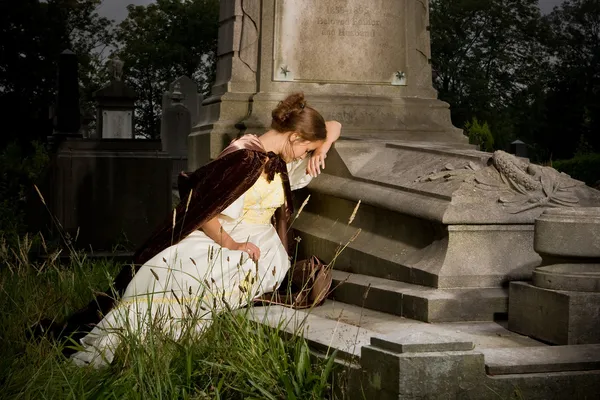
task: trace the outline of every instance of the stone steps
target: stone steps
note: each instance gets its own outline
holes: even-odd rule
[[[482,371],[490,378],[511,378],[538,380],[542,374],[599,372],[600,368],[600,345],[550,346],[527,337],[517,334],[494,322],[446,323],[425,323],[329,300],[321,306],[310,310],[294,310],[280,306],[256,307],[250,310],[250,317],[257,322],[279,329],[288,334],[302,334],[307,342],[318,354],[327,355],[337,350],[338,361],[354,368],[360,368],[363,348],[369,353],[380,350],[386,354],[396,354],[407,359],[426,357],[432,362],[439,361],[441,366],[450,357],[473,357],[479,354],[483,355]]]
[[[364,275],[333,270],[333,289],[331,297],[337,301],[416,320],[427,322],[484,321],[492,321],[500,315],[507,312],[507,290],[500,288],[442,289],[433,288]]]
[[[310,310],[293,310],[289,308],[277,306],[265,307],[256,307],[251,310],[251,316],[254,320],[282,330],[289,334],[302,333],[312,348],[324,354],[337,348],[339,358],[348,361],[359,360],[362,346],[371,345],[371,338],[393,336],[399,333],[425,335],[429,337],[444,337],[453,342],[471,342],[470,349],[507,348],[516,348],[541,346],[545,345],[532,339],[509,331],[499,324],[494,322],[452,323],[431,324],[334,301],[328,299],[323,305]]]
[[[304,211],[299,219],[295,221],[293,227],[302,239],[301,248],[305,254],[314,254],[325,260],[335,260],[334,269],[405,282],[412,282],[411,275],[411,269],[403,264],[407,257],[417,249],[406,245],[396,239],[376,234],[364,229],[353,239],[353,236],[357,234],[358,228],[347,224],[349,218],[352,212],[350,208],[345,221],[335,220],[317,215],[308,211]],[[345,247],[341,252],[340,247]]]
[[[339,320],[322,317],[308,310],[294,310],[286,307],[276,306],[267,306],[265,307],[256,307],[251,310],[250,317],[255,321],[280,330],[288,334],[301,334],[313,349],[323,354],[331,354],[333,350],[338,350],[337,357],[342,360],[353,362],[360,358],[360,351],[363,346],[369,344],[370,337],[377,333]]]

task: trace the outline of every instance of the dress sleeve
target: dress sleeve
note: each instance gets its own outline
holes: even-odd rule
[[[310,183],[313,178],[305,172],[308,165],[309,157],[288,163],[287,164],[288,175],[292,191],[306,187]]]
[[[226,208],[226,209],[221,212],[221,214],[233,219],[237,219],[242,216],[245,194],[243,194]]]

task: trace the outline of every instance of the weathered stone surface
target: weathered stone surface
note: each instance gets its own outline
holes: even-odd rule
[[[584,351],[581,357],[570,356],[570,362],[565,362],[568,356],[554,357],[558,364],[566,367],[564,372],[511,374],[491,376],[485,374],[485,364],[507,369],[515,360],[510,358],[505,363],[500,356],[514,348],[514,354],[519,354],[519,349],[537,346],[541,349],[547,348],[550,353],[556,348],[505,330],[498,323],[421,323],[368,310],[362,307],[327,301],[323,306],[310,310],[292,310],[276,306],[250,309],[249,317],[256,321],[274,327],[282,327],[289,335],[302,331],[311,347],[320,354],[330,354],[335,349],[339,349],[340,365],[349,369],[336,377],[340,386],[345,389],[344,398],[355,399],[437,399],[460,398],[468,399],[513,398],[517,389],[521,398],[541,400],[572,398],[593,400],[600,389],[600,371],[569,371],[575,365],[589,363]],[[440,336],[471,341],[476,346],[474,351],[411,353],[400,354],[370,345],[370,337],[384,337],[407,334],[422,335],[426,333],[427,337]],[[536,366],[548,364],[548,358],[537,357]],[[525,355],[515,361],[526,363],[530,360]],[[494,354],[490,349],[498,349]]]
[[[112,139],[134,139],[134,112],[137,95],[133,89],[128,86],[119,78],[114,77],[111,82],[93,94],[96,104],[98,122],[95,137],[97,139],[105,138]]]
[[[404,24],[399,23],[405,15],[406,0],[377,0],[370,2],[368,6],[361,0],[339,0],[324,2],[316,0],[278,0],[276,4],[275,18],[273,79],[279,81],[297,81],[323,83],[394,84],[406,85],[407,53],[405,47],[407,33]],[[373,59],[381,61],[373,63]]]
[[[490,155],[470,149],[449,149],[444,145],[370,142],[346,140],[338,142],[328,158],[327,170],[308,187],[312,199],[294,226],[304,239],[302,248],[305,255],[314,254],[331,260],[339,243],[346,243],[355,231],[335,222],[348,218],[357,202],[362,202],[353,226],[362,231],[336,259],[336,269],[440,288],[499,287],[508,281],[531,279],[532,271],[543,261],[533,248],[535,219],[551,204],[544,200],[524,210],[502,202],[516,196],[511,190],[519,183],[508,181],[512,170],[504,164],[511,159],[507,156]],[[530,175],[524,172],[531,180],[521,176],[518,181],[536,188],[531,194],[522,194],[528,199],[547,193],[539,185],[554,176],[556,185],[576,183],[571,193],[582,204],[600,204],[600,193],[550,169]],[[482,186],[483,179],[497,179],[498,187]],[[526,171],[537,171],[535,166],[526,166]],[[309,194],[300,194],[298,199],[302,200]],[[463,169],[453,168],[463,164]]]
[[[507,309],[506,291],[501,288],[453,289],[444,290],[431,288],[362,275],[352,274],[334,270],[333,274],[334,284],[333,298],[338,301],[409,318],[427,322],[460,321],[491,321],[499,314],[506,313]]]
[[[126,111],[120,110],[104,110],[102,113],[102,120],[101,127],[102,125],[101,137],[104,139],[134,139],[133,124],[133,110]]]
[[[169,84],[169,93],[171,93],[171,98],[176,89],[182,94],[182,102],[189,111],[191,116],[192,127],[198,122],[200,105],[203,100],[203,96],[198,91],[198,85],[190,78],[186,76],[181,76]]]
[[[467,341],[460,341],[455,338],[426,332],[400,332],[402,333],[371,337],[370,344],[375,347],[398,353],[417,353],[434,352],[457,351],[469,351],[474,349],[474,343]]]
[[[479,350],[485,357],[486,372],[490,375],[517,374],[574,371],[600,370],[600,345],[595,343],[590,345],[561,346],[499,349],[483,349]]]
[[[336,119],[344,124],[344,136],[391,138],[415,141],[432,141],[464,145],[467,141],[461,130],[452,126],[448,104],[438,100],[432,85],[430,55],[428,2],[411,0],[378,0],[367,7],[359,0],[337,0],[328,2],[276,0],[229,0],[221,2],[217,74],[212,96],[203,101],[202,117],[190,138],[190,168],[196,168],[205,158],[191,156],[200,146],[194,142],[211,142],[210,157],[215,157],[229,140],[242,132],[260,133],[270,125],[271,110],[290,92],[303,91],[311,105],[320,111],[326,119]]]
[[[509,329],[513,331],[555,344],[589,344],[600,343],[600,293],[564,291],[558,291],[541,288],[522,282],[511,282],[509,294]]]
[[[370,346],[363,346],[361,357],[361,364],[368,376],[369,385],[366,398],[377,398],[377,394],[380,390],[397,393],[398,398],[456,398],[457,395],[464,394],[476,389],[478,382],[485,377],[484,368],[484,358],[482,354],[475,352],[413,353],[397,354]]]
[[[534,245],[537,252],[543,255],[572,258],[579,257],[595,258],[600,262],[600,207],[582,207],[578,208],[546,210],[541,216],[536,219],[535,226],[536,231]]]
[[[537,268],[533,273],[533,284],[538,287],[555,290],[593,292],[600,292],[600,264],[556,264]]]
[[[187,138],[191,131],[191,113],[187,106],[181,102],[183,98],[178,85],[172,95],[172,103],[163,112],[162,119],[164,131],[161,134],[162,149],[173,157],[187,157]]]

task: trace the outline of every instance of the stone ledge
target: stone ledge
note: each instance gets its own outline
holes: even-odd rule
[[[590,345],[556,346],[544,347],[484,349],[479,350],[485,357],[486,372],[490,375],[520,374],[596,370],[600,369],[600,344]]]
[[[473,350],[474,346],[473,342],[467,341],[459,341],[454,338],[427,332],[408,332],[397,334],[371,337],[371,345],[382,349],[398,353],[410,353],[441,352],[468,351]]]
[[[586,292],[600,292],[600,264],[558,264],[537,268],[533,273],[533,284],[538,287],[554,290]]]

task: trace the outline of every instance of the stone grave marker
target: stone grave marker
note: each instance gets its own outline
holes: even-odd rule
[[[221,8],[216,80],[212,90],[213,95],[205,100],[202,107],[204,117],[194,128],[190,137],[189,162],[192,169],[215,157],[231,139],[244,132],[261,133],[270,125],[270,111],[291,92],[303,91],[309,102],[328,119],[336,119],[343,124],[345,137],[448,143],[460,146],[467,143],[462,131],[452,126],[448,104],[437,99],[437,93],[433,88],[430,62],[429,11],[427,0],[373,0],[367,4],[362,0],[334,0],[330,1],[306,0],[278,0],[252,1],[230,0],[222,3]],[[210,155],[205,151],[210,145]]]

